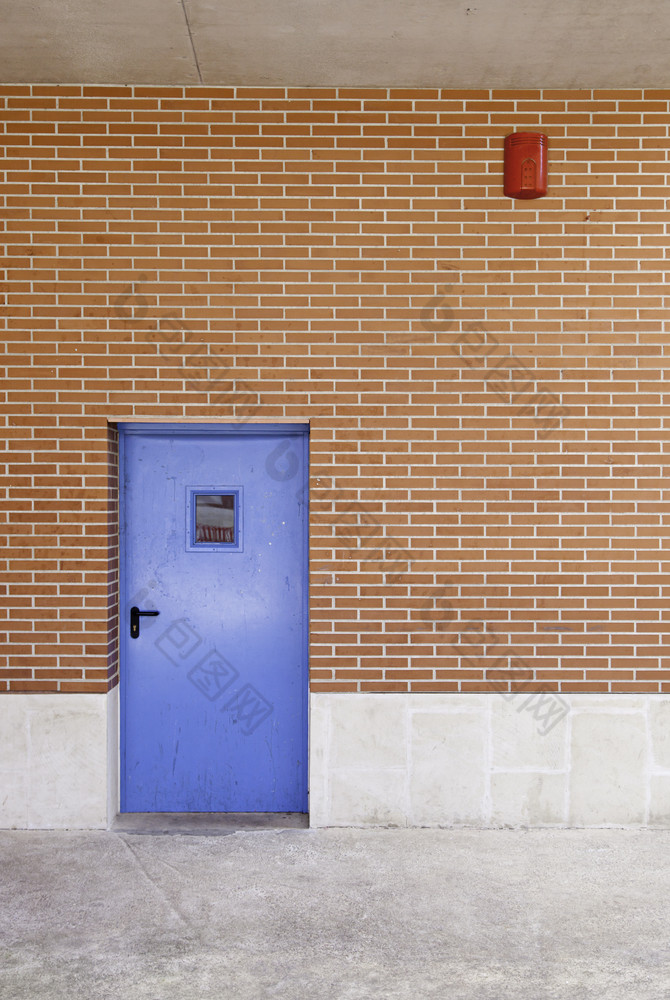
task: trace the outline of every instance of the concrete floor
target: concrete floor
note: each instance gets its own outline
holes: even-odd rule
[[[184,1000],[284,998],[291,1000],[445,999],[452,1000],[583,1000],[587,998],[667,1000],[670,993],[670,832],[595,831],[289,830],[223,833],[217,836],[143,835],[109,832],[0,832],[0,997],[60,1000]]]

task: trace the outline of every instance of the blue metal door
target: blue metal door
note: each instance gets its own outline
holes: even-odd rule
[[[302,426],[120,425],[122,581],[121,626],[121,811],[126,812],[307,812],[307,432]]]

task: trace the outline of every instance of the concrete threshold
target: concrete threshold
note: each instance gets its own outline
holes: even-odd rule
[[[225,836],[240,831],[248,831],[270,829],[301,829],[309,827],[309,818],[307,813],[164,813],[123,813],[116,816],[111,826],[111,832],[144,835],[174,834],[200,836]]]

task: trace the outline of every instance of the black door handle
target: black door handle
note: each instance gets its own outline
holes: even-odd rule
[[[151,617],[159,615],[159,611],[155,610],[142,611],[136,605],[130,608],[130,636],[135,639],[139,637],[140,633],[140,616],[149,616]]]

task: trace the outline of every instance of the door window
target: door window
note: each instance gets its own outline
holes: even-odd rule
[[[241,488],[189,487],[187,491],[187,551],[242,551],[242,525]]]

